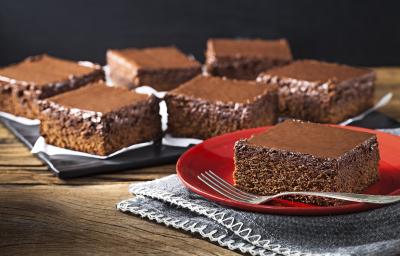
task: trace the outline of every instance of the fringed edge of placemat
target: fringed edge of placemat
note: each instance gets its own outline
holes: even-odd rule
[[[129,191],[140,197],[141,196],[147,197],[165,202],[167,202],[179,207],[189,210],[213,220],[217,222],[235,234],[251,244],[256,248],[257,247],[264,249],[266,251],[258,251],[250,250],[249,247],[240,246],[236,247],[241,251],[250,253],[253,255],[273,255],[278,254],[286,256],[309,256],[322,255],[326,256],[331,255],[335,255],[330,253],[326,254],[315,254],[303,252],[284,247],[279,244],[273,243],[269,240],[261,240],[262,236],[258,234],[252,234],[253,230],[245,226],[243,222],[238,221],[233,217],[225,217],[226,214],[223,210],[219,211],[208,207],[195,204],[175,195],[171,193],[154,189],[150,189],[145,187],[137,187],[137,183],[130,186]],[[128,211],[140,216],[155,220],[160,223],[163,223],[168,226],[168,225],[165,221],[170,222],[167,216],[160,217],[159,221],[148,213],[143,212],[144,209],[136,208],[138,209],[130,209],[128,204],[129,200],[126,200],[119,203],[116,207],[122,211]],[[219,241],[217,242],[221,245],[230,248],[232,242],[226,244]],[[186,230],[184,227],[177,226],[176,228],[180,228]],[[200,231],[195,230],[194,232],[201,234]],[[183,220],[173,220],[179,222]],[[172,223],[168,224],[175,227]],[[214,233],[218,232],[214,229]],[[169,176],[162,178],[163,179]],[[211,239],[205,236],[212,241]]]

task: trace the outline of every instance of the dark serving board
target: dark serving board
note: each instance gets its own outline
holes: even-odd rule
[[[59,178],[63,179],[105,173],[120,171],[131,169],[175,163],[179,156],[189,148],[185,147],[176,147],[157,144],[141,148],[131,150],[107,159],[99,159],[81,156],[61,155],[51,156],[41,152],[35,155],[40,159],[45,162],[48,166]],[[39,129],[38,125],[24,125],[2,117],[0,117],[1,122],[20,140],[30,149],[31,149],[39,136]],[[350,125],[373,129],[386,128],[396,128],[400,127],[400,123],[393,119],[379,112],[373,112],[361,121],[354,122]]]
[[[34,154],[40,159],[47,164],[50,169],[61,179],[72,178],[97,174],[106,173],[152,166],[175,163],[178,158],[187,148],[162,145],[158,144],[148,146],[128,151],[107,159],[99,159],[81,156],[63,155],[56,155],[52,156],[42,152]],[[1,122],[23,143],[31,150],[39,135],[39,125],[24,125],[0,116]]]

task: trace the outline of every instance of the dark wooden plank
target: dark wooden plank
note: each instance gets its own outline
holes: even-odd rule
[[[180,232],[142,219],[138,217],[122,213],[116,210],[115,205],[118,201],[132,196],[127,192],[128,184],[117,184],[115,185],[71,186],[0,186],[0,255],[41,255],[45,254],[70,255],[84,255],[89,254],[106,255],[110,254],[153,255],[237,255],[237,254],[195,237],[188,233]]]
[[[63,180],[59,179],[50,171],[44,166],[33,167],[27,166],[0,166],[0,184],[5,185],[18,185],[63,185],[85,185],[125,183],[127,182],[151,180],[175,173],[175,165],[163,165],[165,166],[160,166],[126,171],[110,174],[99,175],[91,177],[84,177],[80,178]]]
[[[400,68],[396,67],[389,68],[385,67],[383,68],[374,68],[377,73],[377,80],[376,95],[375,93],[376,98],[379,98],[386,93],[390,92],[394,93],[394,97],[389,104],[381,109],[382,112],[394,118],[395,119],[400,121]]]

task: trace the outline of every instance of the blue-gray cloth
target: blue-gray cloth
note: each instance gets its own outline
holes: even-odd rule
[[[395,204],[368,211],[350,214],[327,216],[287,216],[247,212],[226,207],[209,201],[194,193],[187,190],[181,183],[175,174],[161,179],[131,185],[130,192],[136,195],[134,198],[120,202],[116,207],[122,211],[131,213],[176,228],[196,233],[207,239],[227,248],[255,255],[376,255],[400,255],[400,204]]]

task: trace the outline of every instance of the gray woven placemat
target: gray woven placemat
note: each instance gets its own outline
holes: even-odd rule
[[[172,175],[161,179],[137,184],[130,187],[130,192],[136,194],[135,198],[120,202],[117,206],[121,211],[130,213],[162,223],[166,225],[200,234],[203,237],[231,249],[235,249],[255,255],[332,255],[398,255],[400,251],[400,203],[365,212],[344,215],[308,217],[302,216],[290,216],[263,214],[241,211],[225,207],[206,200],[196,194],[189,191],[181,184],[176,175]]]
[[[400,204],[389,205],[381,208],[364,212],[350,214],[329,216],[291,216],[264,214],[241,211],[222,206],[204,199],[198,195],[187,190],[181,183],[175,174],[161,179],[132,185],[129,189],[136,197],[118,203],[117,208],[124,212],[128,212],[169,226],[199,234],[204,238],[217,243],[232,250],[237,250],[255,255],[400,255]]]

